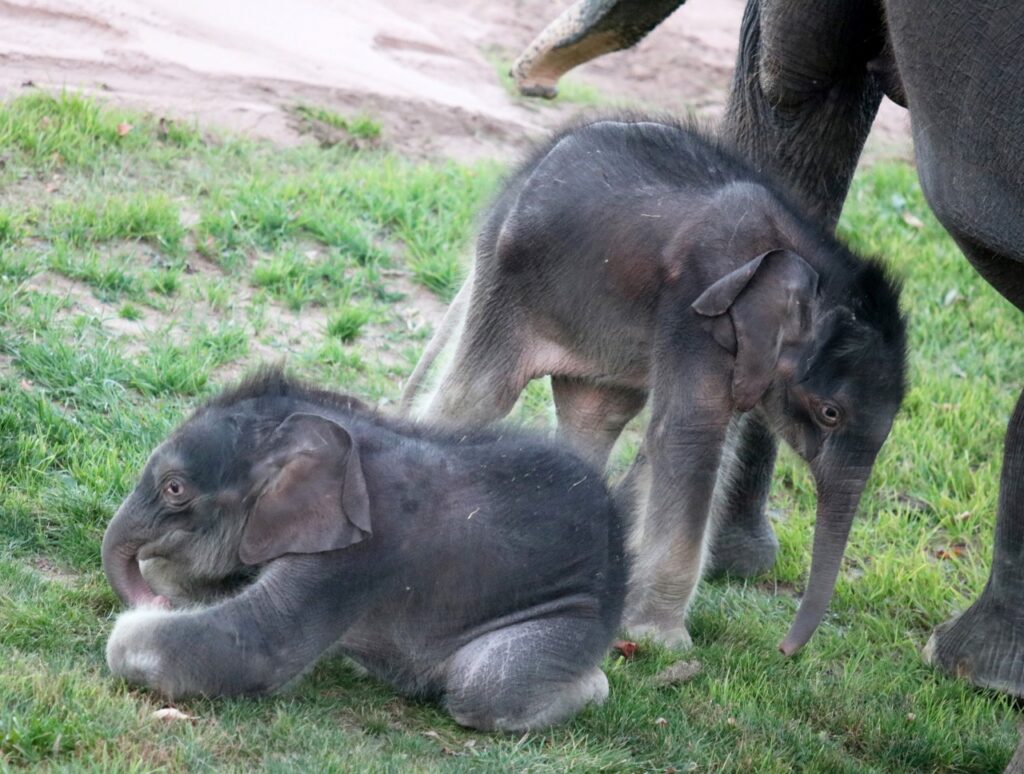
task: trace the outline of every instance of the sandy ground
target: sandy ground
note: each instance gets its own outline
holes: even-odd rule
[[[584,107],[570,102],[540,103],[512,96],[498,80],[497,61],[510,61],[568,2],[545,0],[288,0],[0,0],[0,93],[7,97],[32,87],[71,88],[99,94],[112,101],[173,117],[193,119],[288,144],[305,140],[287,109],[298,103],[322,105],[343,113],[366,112],[383,122],[387,143],[408,154],[460,158],[505,157]],[[570,78],[594,86],[606,100],[715,116],[721,112],[732,71],[744,0],[691,0],[632,50],[607,56],[578,69]],[[904,110],[886,103],[869,142],[869,157],[910,157],[909,121]]]

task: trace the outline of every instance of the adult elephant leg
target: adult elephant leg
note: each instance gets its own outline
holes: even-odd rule
[[[937,216],[981,275],[1010,302],[1024,312],[1024,80],[1024,53],[1019,38],[1022,16],[1020,3],[989,4],[983,14],[963,3],[933,3],[922,0],[886,0],[885,7],[893,51],[911,112],[918,172],[925,197]],[[982,685],[1024,697],[1024,395],[1020,396],[1006,433],[991,573],[981,596],[964,614],[938,627],[926,648],[926,658],[938,668]],[[1009,342],[1020,331],[1004,331]]]
[[[741,26],[739,54],[722,130],[761,172],[788,185],[798,203],[832,227],[838,220],[858,159],[881,100],[882,82],[867,66],[881,53],[886,42],[880,15],[874,3],[851,3],[846,0],[749,0]]]
[[[779,543],[767,518],[766,507],[778,444],[771,432],[754,414],[745,413],[736,420],[727,440],[720,478],[715,494],[712,519],[717,528],[712,541],[707,574],[712,577],[725,574],[741,577],[751,577],[766,571],[773,566],[779,547]]]
[[[925,659],[938,668],[979,685],[1004,691],[1017,696],[1024,696],[1024,392],[1021,393],[1006,434],[992,567],[988,581],[979,599],[962,615],[937,627],[925,649]]]

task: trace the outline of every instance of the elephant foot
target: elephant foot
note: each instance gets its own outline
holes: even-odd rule
[[[779,542],[766,518],[762,516],[755,520],[748,520],[741,523],[730,520],[722,524],[713,542],[705,574],[708,578],[727,576],[750,578],[768,571],[773,567],[779,548]]]
[[[1024,609],[1020,605],[1008,606],[992,600],[987,588],[980,598],[963,614],[938,626],[933,633],[923,651],[925,661],[940,670],[981,687],[993,689],[1019,697],[1024,697]]]
[[[686,627],[678,621],[670,621],[638,617],[634,619],[627,619],[625,626],[629,639],[634,640],[648,639],[653,642],[664,647],[677,650],[689,650],[692,646],[692,640]]]

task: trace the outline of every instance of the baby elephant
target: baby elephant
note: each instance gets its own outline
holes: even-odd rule
[[[267,370],[200,408],[150,455],[139,482],[107,528],[102,547],[103,567],[115,591],[134,609],[119,616],[106,649],[111,672],[172,698],[190,695],[219,696],[270,692],[300,675],[328,651],[346,655],[406,695],[442,697],[455,721],[470,727],[511,731],[540,728],[567,719],[589,702],[603,702],[609,686],[599,664],[620,622],[627,575],[621,521],[598,472],[567,451],[512,433],[443,433],[383,418],[352,398],[299,385]]]
[[[604,120],[564,131],[542,147],[510,178],[483,224],[473,271],[412,377],[402,400],[407,410],[432,361],[457,329],[456,351],[424,413],[432,419],[483,424],[506,415],[529,380],[550,374],[560,431],[601,466],[622,429],[652,395],[651,417],[641,457],[627,479],[645,513],[637,540],[638,560],[626,615],[630,629],[679,646],[690,642],[683,618],[704,567],[707,544],[733,546],[734,562],[759,553],[773,561],[777,544],[763,514],[778,436],[808,461],[818,488],[818,512],[810,580],[796,619],[780,648],[790,655],[809,639],[827,609],[860,496],[904,394],[905,324],[898,307],[899,289],[878,264],[859,257],[793,210],[781,192],[728,150],[685,125],[641,120]]]

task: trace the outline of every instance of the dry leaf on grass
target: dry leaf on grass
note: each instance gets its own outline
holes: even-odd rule
[[[185,713],[173,707],[167,707],[154,711],[151,715],[152,718],[159,720],[169,722],[184,721],[195,721],[196,717]]]
[[[964,300],[964,298],[957,288],[951,288],[945,295],[943,299],[943,306],[947,307]]]
[[[956,559],[962,556],[965,552],[966,548],[966,544],[962,543],[955,543],[946,548],[937,550],[935,553],[936,558],[943,560],[947,560]]]
[[[905,211],[902,216],[902,220],[909,226],[919,230],[923,228],[924,224],[922,220],[908,211]]]

